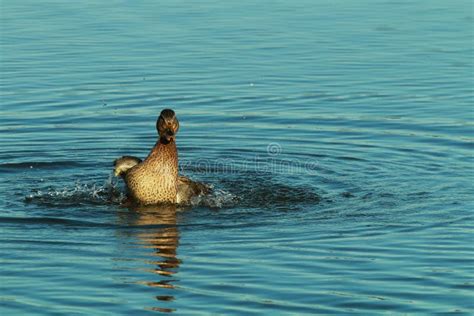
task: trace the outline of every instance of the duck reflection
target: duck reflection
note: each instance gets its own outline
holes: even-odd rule
[[[183,209],[179,209],[174,205],[167,205],[163,206],[149,206],[129,207],[128,212],[123,212],[120,216],[120,223],[132,228],[133,235],[139,240],[135,243],[139,248],[146,249],[152,249],[152,259],[144,261],[153,267],[150,269],[146,269],[146,271],[160,276],[158,281],[138,281],[138,283],[157,288],[174,290],[177,280],[173,277],[178,271],[181,262],[177,256],[177,250],[179,243],[179,232],[177,224],[177,213]],[[155,298],[160,301],[172,301],[175,299],[173,295],[157,295]],[[173,312],[173,309],[157,307],[151,307],[152,310],[164,312]]]

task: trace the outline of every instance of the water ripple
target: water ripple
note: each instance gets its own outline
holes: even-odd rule
[[[473,122],[472,4],[468,1],[449,2],[365,1],[350,2],[318,1],[203,1],[193,6],[181,1],[43,2],[26,0],[1,2],[0,151],[0,201],[1,314],[142,314],[154,312],[185,314],[384,314],[473,314],[473,182],[472,176]],[[125,154],[145,158],[156,139],[155,119],[163,107],[174,108],[182,125],[177,138],[182,174],[213,185],[214,194],[198,199],[190,207],[123,207],[124,185],[110,177],[113,160]]]

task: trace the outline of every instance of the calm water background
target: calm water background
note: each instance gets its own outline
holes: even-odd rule
[[[179,314],[350,314],[474,313],[473,178],[473,1],[139,1],[54,1],[2,0],[0,5],[1,61],[0,194],[0,309],[3,314],[146,314],[156,312],[175,312]],[[121,186],[110,179],[112,160],[124,154],[145,157],[156,140],[155,121],[160,109],[173,106],[182,122],[178,140],[182,173],[213,185],[216,193],[192,209],[179,211],[164,208],[126,209],[118,203]]]

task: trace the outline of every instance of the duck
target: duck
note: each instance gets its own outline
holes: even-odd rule
[[[156,127],[159,138],[147,157],[143,160],[137,157],[131,156],[123,156],[114,161],[114,175],[123,179],[127,188],[127,195],[130,200],[135,203],[141,205],[174,204],[190,204],[194,197],[210,193],[211,189],[207,184],[196,182],[186,177],[178,175],[178,153],[176,143],[176,135],[179,129],[179,122],[173,110],[169,109],[164,109],[160,114],[156,123]]]

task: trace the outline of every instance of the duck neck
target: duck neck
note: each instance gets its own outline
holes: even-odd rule
[[[154,147],[151,152],[152,155],[155,155],[164,153],[168,153],[173,154],[177,156],[177,147],[175,142],[173,141],[172,141],[165,143],[164,143],[161,139],[157,141]]]
[[[165,167],[165,166],[172,169],[166,169],[172,171],[173,175],[177,177],[178,169],[178,154],[176,144],[174,141],[172,141],[165,143],[160,138],[157,142],[147,158],[148,161],[153,164],[158,168]]]

